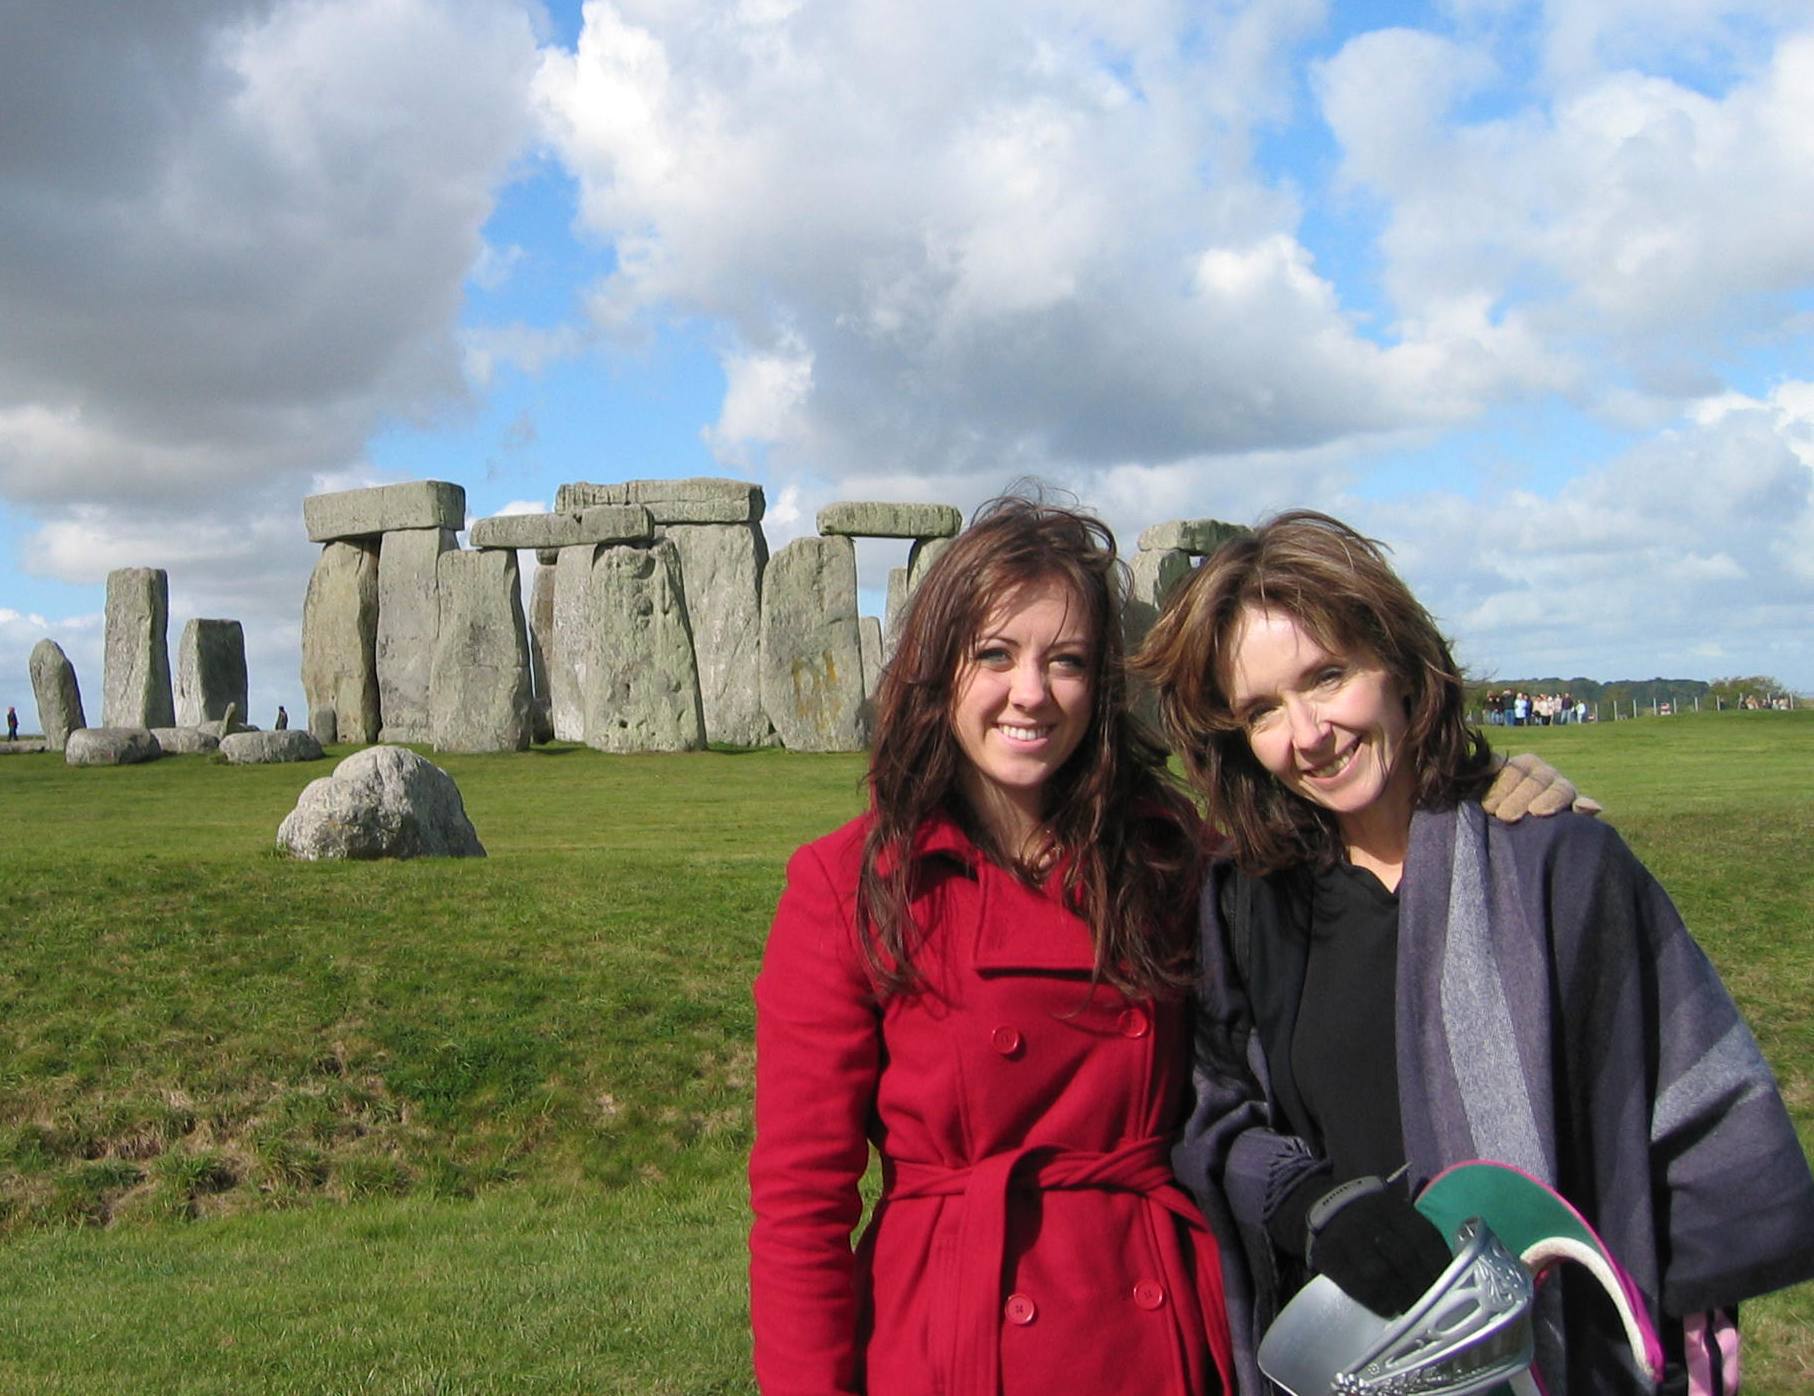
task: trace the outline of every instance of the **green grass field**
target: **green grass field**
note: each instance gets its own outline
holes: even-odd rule
[[[742,1170],[750,1139],[750,983],[789,850],[859,809],[862,758],[759,753],[627,758],[559,748],[508,757],[436,758],[458,779],[489,859],[376,865],[294,864],[271,851],[276,823],[327,765],[245,768],[180,757],[137,768],[70,770],[54,754],[0,758],[0,1392],[748,1392]],[[1713,715],[1512,733],[1577,777],[1669,887],[1756,1025],[1807,1140],[1814,1136],[1814,791],[1814,713]],[[1814,1293],[1805,1288],[1746,1307],[1748,1390],[1790,1393],[1814,1383]]]

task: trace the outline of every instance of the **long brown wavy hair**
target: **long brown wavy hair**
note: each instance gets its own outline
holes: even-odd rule
[[[1260,874],[1307,861],[1326,865],[1339,860],[1344,846],[1334,814],[1290,792],[1254,757],[1244,724],[1232,709],[1230,698],[1235,638],[1247,607],[1284,613],[1332,655],[1369,655],[1397,680],[1407,698],[1408,726],[1402,759],[1413,764],[1416,806],[1438,809],[1481,794],[1492,779],[1492,758],[1484,738],[1466,723],[1462,674],[1433,619],[1388,564],[1381,545],[1326,514],[1302,509],[1280,514],[1247,535],[1224,544],[1174,592],[1129,668],[1154,686],[1162,722],[1193,786],[1206,797],[1211,820],[1233,837],[1236,858],[1244,870]]]
[[[1127,713],[1119,607],[1126,587],[1110,530],[1085,512],[1013,494],[989,502],[928,570],[913,597],[876,697],[874,737],[868,778],[874,819],[865,841],[857,902],[863,952],[885,993],[919,988],[913,950],[929,928],[915,924],[913,839],[924,822],[941,810],[957,821],[985,856],[1034,885],[1059,865],[1066,902],[1093,930],[1096,976],[1133,996],[1174,996],[1190,986],[1192,912],[1200,873],[1199,822],[1194,807],[1166,773],[1164,751]],[[1003,848],[969,807],[958,782],[966,760],[951,726],[956,692],[984,626],[1002,605],[1030,587],[1056,581],[1081,611],[1092,639],[1092,713],[1080,746],[1048,782],[1048,860],[1033,868],[1021,862],[1022,850]]]

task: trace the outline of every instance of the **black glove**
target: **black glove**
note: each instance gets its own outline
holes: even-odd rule
[[[1310,1235],[1307,1257],[1309,1266],[1332,1279],[1342,1290],[1381,1317],[1395,1317],[1403,1313],[1429,1289],[1451,1262],[1450,1250],[1436,1226],[1412,1205],[1399,1189],[1375,1178],[1349,1181],[1325,1194],[1310,1210],[1307,1221]]]

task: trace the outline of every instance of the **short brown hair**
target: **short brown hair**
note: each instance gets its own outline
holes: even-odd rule
[[[1484,739],[1466,723],[1462,674],[1432,618],[1387,563],[1382,545],[1326,514],[1300,509],[1277,515],[1247,535],[1225,543],[1176,589],[1130,668],[1154,685],[1162,722],[1193,784],[1207,798],[1211,819],[1234,838],[1236,857],[1246,871],[1262,873],[1301,862],[1338,861],[1343,846],[1334,815],[1289,792],[1253,756],[1245,727],[1230,703],[1234,639],[1247,607],[1287,614],[1329,653],[1370,655],[1397,680],[1406,696],[1408,719],[1404,759],[1414,764],[1416,805],[1437,808],[1480,794],[1490,779],[1491,757]]]
[[[1165,771],[1165,752],[1127,713],[1120,613],[1124,584],[1112,532],[1092,515],[1037,499],[1012,494],[989,502],[929,569],[914,595],[877,691],[869,782],[874,819],[865,843],[857,903],[865,953],[884,990],[903,990],[917,983],[910,952],[922,928],[913,925],[910,848],[919,825],[941,809],[955,819],[989,857],[1034,882],[1042,871],[1019,866],[1020,850],[999,848],[969,810],[958,781],[966,760],[951,724],[956,685],[977,637],[998,607],[1043,582],[1059,583],[1091,633],[1092,709],[1088,729],[1067,763],[1049,778],[1049,825],[1069,904],[1092,927],[1098,976],[1133,995],[1166,993],[1187,988],[1200,843],[1197,812]]]

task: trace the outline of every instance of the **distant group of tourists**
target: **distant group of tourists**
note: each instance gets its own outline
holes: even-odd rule
[[[1492,1351],[1468,1351],[1444,1295],[1468,1262],[1461,1242],[1414,1205],[1427,1184],[1473,1159],[1512,1165],[1577,1208],[1622,1267],[1621,1312],[1571,1274],[1530,1301],[1539,1373],[1550,1396],[1662,1391],[1724,1396],[1737,1388],[1737,1302],[1814,1274],[1814,1179],[1771,1075],[1731,1000],[1657,884],[1608,825],[1575,813],[1530,820],[1496,802],[1498,763],[1466,718],[1462,678],[1446,642],[1372,542],[1324,514],[1289,513],[1220,548],[1177,589],[1139,654],[1123,665],[1115,541],[1091,516],[1017,497],[992,504],[932,566],[911,602],[878,693],[865,814],[794,854],[757,983],[751,1299],[756,1377],[764,1396],[1264,1396],[1259,1337],[1300,1287],[1333,1284],[1373,1333],[1398,1333],[1407,1369],[1338,1390],[1445,1390]],[[1148,681],[1205,822],[1128,706],[1126,669]],[[1510,694],[1515,726],[1565,707]],[[1339,1342],[1338,1325],[1312,1322],[1298,1351]],[[874,1148],[880,1192],[867,1210],[862,1185]]]
[[[1487,724],[1497,726],[1546,726],[1589,721],[1586,700],[1577,700],[1571,692],[1528,694],[1521,690],[1490,690],[1482,697]]]

